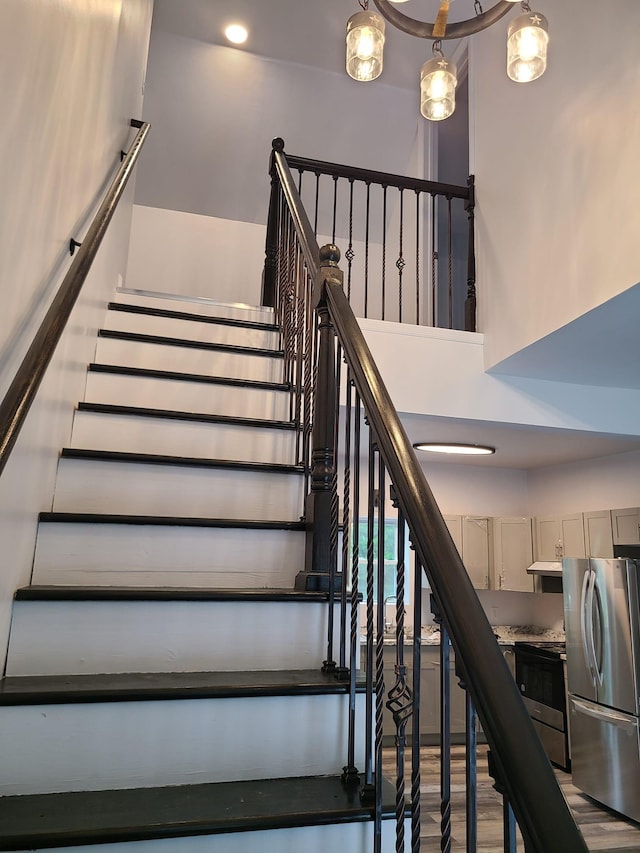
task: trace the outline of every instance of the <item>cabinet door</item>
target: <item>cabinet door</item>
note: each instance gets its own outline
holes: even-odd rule
[[[532,576],[527,574],[526,570],[533,561],[532,529],[531,518],[527,517],[498,517],[493,520],[493,545],[494,553],[492,587],[498,589],[533,592],[534,588]]]
[[[578,558],[582,558],[586,557],[585,541],[583,519],[582,513],[577,513],[560,517],[560,526],[562,545],[563,549],[562,554],[563,557]]]
[[[463,547],[462,530],[462,515],[445,515],[443,517],[455,545],[460,555],[462,556]]]
[[[611,514],[612,513],[608,510],[583,513],[586,556],[600,558],[613,558],[613,544]]]
[[[485,589],[489,588],[490,519],[486,517],[479,517],[465,516],[462,520],[462,557],[465,567],[474,587],[478,589]]]
[[[623,509],[615,509],[611,511],[613,534],[613,540],[614,544],[640,544],[640,509],[636,508],[625,508]]]
[[[559,520],[557,516],[538,516],[535,520],[535,559],[538,561],[554,561],[559,559],[558,549],[561,544],[561,538]]]

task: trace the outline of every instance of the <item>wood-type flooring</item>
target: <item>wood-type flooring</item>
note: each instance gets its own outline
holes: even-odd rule
[[[579,791],[572,783],[570,775],[556,768],[556,775],[591,853],[640,853],[640,824],[631,821],[603,807]],[[478,853],[503,853],[502,797],[493,789],[493,783],[487,772],[486,746],[479,745],[478,753]],[[421,825],[422,851],[440,851],[440,785],[439,752],[436,747],[423,747],[421,762]],[[451,853],[462,853],[466,851],[465,828],[465,787],[464,748],[453,746],[452,751],[452,842]],[[394,749],[384,749],[384,771],[388,779],[394,778],[395,755]],[[520,839],[517,851],[525,849]]]

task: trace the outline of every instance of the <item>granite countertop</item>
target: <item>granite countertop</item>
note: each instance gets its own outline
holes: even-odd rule
[[[492,626],[493,631],[500,645],[511,645],[517,641],[526,641],[565,642],[565,634],[564,630],[557,630],[535,626],[523,625],[525,626]],[[430,625],[422,627],[421,643],[425,645],[438,645],[440,641],[440,629],[436,626]],[[394,633],[384,637],[384,645],[395,645],[396,641]],[[413,633],[409,630],[405,630],[404,642],[409,643],[413,642]],[[365,642],[367,638],[363,636],[360,641]]]

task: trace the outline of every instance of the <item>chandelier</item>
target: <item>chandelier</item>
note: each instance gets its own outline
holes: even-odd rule
[[[346,69],[349,76],[358,81],[372,81],[381,75],[383,67],[383,51],[385,36],[385,19],[395,27],[411,35],[432,40],[432,57],[423,64],[420,77],[420,111],[426,119],[437,121],[448,118],[454,111],[457,73],[455,64],[445,57],[442,51],[442,40],[463,38],[484,30],[500,19],[519,1],[522,12],[509,24],[507,42],[507,76],[516,82],[530,82],[544,74],[547,61],[548,23],[544,15],[532,12],[527,0],[500,0],[485,12],[479,0],[474,0],[475,16],[465,20],[449,23],[449,11],[452,0],[441,0],[435,22],[423,22],[405,15],[394,6],[407,0],[373,0],[380,14],[369,10],[369,0],[358,0],[362,10],[351,16],[347,23],[346,46]]]

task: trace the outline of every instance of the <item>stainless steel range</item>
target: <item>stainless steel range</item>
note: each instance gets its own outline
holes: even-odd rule
[[[514,643],[515,659],[515,677],[525,704],[550,761],[565,770],[570,770],[570,757],[567,718],[567,706],[565,654],[565,643],[539,642],[518,642]]]

